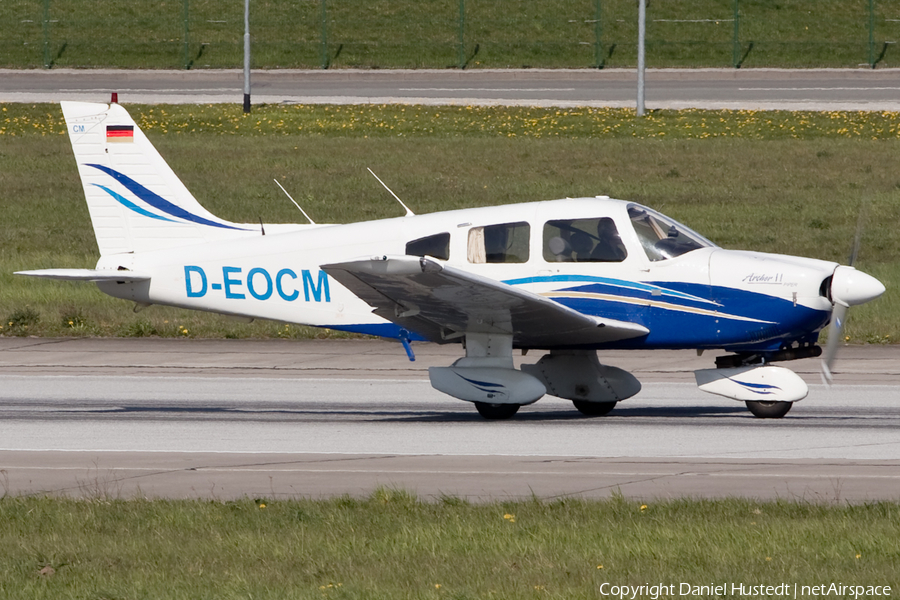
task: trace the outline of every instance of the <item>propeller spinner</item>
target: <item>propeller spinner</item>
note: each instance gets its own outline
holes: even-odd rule
[[[877,279],[850,266],[838,266],[835,270],[831,280],[830,295],[833,304],[833,308],[831,320],[828,331],[828,339],[822,362],[822,376],[825,384],[829,386],[833,378],[831,369],[840,343],[843,336],[843,328],[846,320],[849,307],[864,304],[881,296],[885,290],[884,285]]]

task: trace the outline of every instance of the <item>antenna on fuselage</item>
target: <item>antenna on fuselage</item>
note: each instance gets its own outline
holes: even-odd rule
[[[273,179],[275,182],[287,196],[291,201],[300,211],[309,222],[310,224],[315,225],[314,221],[310,217],[291,196],[283,186],[279,183],[277,179]]]
[[[386,190],[399,202],[406,212],[406,216],[416,216],[403,202],[370,168],[367,167],[367,169]]]

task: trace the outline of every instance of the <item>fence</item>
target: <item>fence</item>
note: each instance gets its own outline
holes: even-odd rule
[[[636,64],[637,0],[250,0],[254,68],[331,68],[624,67]],[[647,65],[652,67],[753,66],[810,67],[900,66],[900,49],[892,46],[900,35],[900,0],[650,0],[647,19]],[[243,4],[241,0],[1,0],[0,5],[0,67],[234,68],[242,65]]]

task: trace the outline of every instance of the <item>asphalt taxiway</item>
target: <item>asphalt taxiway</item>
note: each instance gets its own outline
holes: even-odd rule
[[[570,107],[635,107],[637,71],[633,69],[583,69],[365,70],[341,69],[333,70],[262,70],[251,73],[253,103],[283,104],[397,104],[438,105],[500,105]],[[839,110],[900,111],[898,69],[848,69],[648,69],[646,73],[646,105],[648,109]],[[107,102],[114,91],[124,103],[242,103],[243,77],[242,70],[161,70],[53,69],[49,70],[0,70],[0,102],[57,102],[64,100]]]
[[[433,391],[427,382],[427,366],[449,364],[460,354],[457,346],[416,345],[417,362],[409,363],[399,345],[375,340],[257,341],[0,338],[0,493],[182,497],[326,497],[343,494],[366,495],[379,485],[406,489],[425,497],[458,496],[476,500],[532,497],[603,497],[615,493],[637,498],[745,496],[830,502],[900,500],[900,349],[884,346],[846,347],[839,357],[835,386],[828,390],[818,382],[818,361],[808,360],[790,364],[811,384],[811,393],[782,420],[757,420],[739,403],[702,393],[692,384],[692,369],[710,367],[713,358],[689,352],[608,352],[600,360],[633,371],[645,385],[640,395],[621,403],[608,417],[585,419],[564,400],[548,397],[522,410],[512,421],[483,421],[471,406]],[[530,354],[517,362],[537,360]]]

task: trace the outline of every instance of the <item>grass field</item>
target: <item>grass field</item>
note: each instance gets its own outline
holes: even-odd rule
[[[398,216],[401,210],[365,170],[370,166],[417,212],[601,194],[643,202],[687,223],[722,246],[846,261],[862,206],[867,224],[858,266],[885,281],[889,291],[880,300],[854,310],[846,332],[852,342],[890,343],[900,336],[900,236],[896,226],[900,188],[900,115],[892,113],[807,113],[728,111],[660,111],[637,121],[630,110],[367,106],[262,106],[245,118],[238,107],[132,106],[130,110],[187,186],[216,215],[239,222],[297,222],[303,219],[272,181],[276,176],[318,222],[342,222]],[[335,334],[275,323],[241,324],[214,315],[154,307],[134,315],[127,303],[106,297],[90,285],[42,281],[10,275],[15,269],[94,266],[98,254],[61,115],[56,105],[0,105],[0,209],[6,218],[0,236],[0,335],[76,335],[244,337],[300,337]]]
[[[857,506],[744,500],[631,502],[624,499],[470,503],[451,497],[425,503],[402,491],[380,489],[366,499],[201,501],[119,499],[99,482],[84,482],[88,500],[0,496],[0,599],[351,599],[598,598],[602,585],[826,584],[900,586],[900,504],[884,502]],[[695,227],[721,245],[842,260],[848,252],[861,206],[866,206],[867,226],[859,266],[888,283],[886,297],[855,311],[847,332],[853,341],[890,342],[899,336],[900,233],[892,224],[898,219],[900,114],[659,111],[638,122],[628,110],[589,110],[392,107],[256,107],[249,118],[230,107],[134,106],[129,109],[189,188],[215,214],[236,221],[296,221],[300,216],[271,181],[276,176],[320,223],[398,216],[401,211],[364,169],[371,166],[417,212],[604,193],[650,204]],[[310,330],[276,323],[239,324],[211,315],[153,307],[135,316],[128,304],[104,296],[92,286],[49,282],[11,276],[13,270],[55,266],[92,267],[98,254],[58,106],[0,104],[0,323],[2,335],[307,336]]]
[[[636,65],[637,3],[632,0],[375,0],[356,2],[270,0],[250,3],[254,66],[258,68],[421,68],[596,67],[620,67]],[[877,61],[879,66],[900,65],[900,0],[877,0],[870,5],[868,0],[738,0],[669,0],[647,3],[647,65],[653,67],[731,67],[736,61],[744,67],[855,67]],[[16,68],[61,67],[171,68],[238,68],[242,66],[243,3],[196,0],[97,2],[86,0],[4,0],[0,5],[0,66]],[[734,6],[738,7],[736,40]]]
[[[741,500],[633,502],[617,498],[605,501],[499,502],[475,505],[451,497],[427,504],[406,493],[382,488],[365,499],[268,501],[264,499],[231,502],[122,500],[102,498],[85,501],[29,497],[0,499],[0,599],[125,598],[208,599],[351,599],[598,598],[603,583],[619,585],[676,584],[813,585],[830,584],[891,586],[893,595],[900,586],[900,504],[884,503],[855,506]]]

